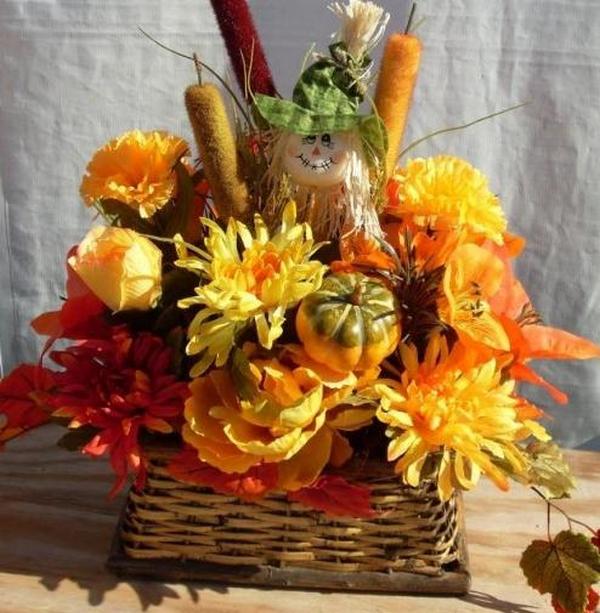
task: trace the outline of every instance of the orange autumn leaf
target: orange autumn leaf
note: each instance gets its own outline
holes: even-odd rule
[[[210,487],[218,493],[231,494],[245,500],[250,500],[259,498],[276,487],[278,480],[278,470],[275,464],[261,464],[252,467],[244,473],[225,473],[200,460],[197,451],[193,448],[187,447],[170,462],[167,468],[168,472],[176,479],[188,483]]]
[[[371,493],[368,486],[352,484],[341,477],[336,475],[323,475],[312,485],[288,494],[288,499],[314,509],[322,511],[331,516],[362,518],[370,518],[376,516],[376,511],[372,508],[370,499]]]

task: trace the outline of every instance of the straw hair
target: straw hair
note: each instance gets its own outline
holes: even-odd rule
[[[350,231],[363,230],[371,236],[380,237],[382,233],[374,201],[371,184],[369,166],[359,134],[355,132],[348,133],[349,148],[351,152],[346,174],[342,184],[327,188],[314,188],[295,184],[284,168],[284,160],[286,148],[290,133],[286,131],[274,131],[271,136],[270,161],[265,178],[267,196],[264,203],[264,214],[272,225],[279,223],[282,211],[288,200],[292,199],[297,203],[298,221],[310,223],[316,241],[332,240]]]
[[[343,476],[352,481],[366,483],[371,489],[371,501],[378,515],[367,520],[328,516],[287,500],[285,494],[271,494],[254,502],[244,502],[232,495],[217,494],[206,488],[177,481],[166,470],[170,453],[151,451],[147,484],[141,492],[131,491],[121,533],[124,552],[129,558],[146,559],[198,560],[205,563],[234,566],[248,565],[310,569],[324,571],[352,573],[368,572],[389,573],[401,571],[436,577],[441,575],[446,567],[461,560],[462,520],[460,498],[455,495],[447,502],[440,501],[435,482],[424,482],[417,489],[403,485],[389,463],[369,463],[351,467]]]
[[[385,47],[380,69],[375,96],[375,106],[387,129],[389,146],[386,161],[387,176],[392,175],[395,168],[406,124],[419,67],[422,47],[420,41],[414,35],[397,33],[390,36]]]
[[[214,206],[219,216],[227,220],[230,216],[243,217],[248,209],[248,192],[246,184],[240,177],[235,139],[220,91],[213,83],[189,86],[185,93],[185,103],[193,129],[201,161],[212,192]]]

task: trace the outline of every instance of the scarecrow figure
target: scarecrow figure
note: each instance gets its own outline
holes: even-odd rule
[[[384,174],[387,143],[385,128],[375,113],[360,115],[359,108],[366,96],[372,61],[368,54],[381,38],[390,15],[372,3],[355,0],[343,6],[337,2],[329,7],[342,20],[342,29],[335,42],[329,48],[330,56],[317,55],[316,61],[302,73],[293,91],[292,101],[257,93],[254,100],[256,110],[272,129],[269,168],[266,177],[268,195],[262,205],[267,217],[277,219],[287,200],[295,199],[300,219],[310,224],[316,237],[322,240],[337,238],[355,231],[363,231],[378,238],[381,234],[376,208],[376,195]]]

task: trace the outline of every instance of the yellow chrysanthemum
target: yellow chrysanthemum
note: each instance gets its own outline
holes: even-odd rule
[[[177,187],[177,179],[173,171],[174,165],[188,152],[188,145],[184,139],[165,132],[145,132],[135,130],[126,133],[110,141],[95,153],[88,165],[80,187],[80,192],[85,204],[89,206],[100,200],[116,200],[136,210],[142,218],[149,218],[175,195]]]
[[[183,436],[187,443],[196,448],[199,458],[225,472],[244,472],[260,463],[278,463],[278,486],[285,490],[295,490],[314,481],[328,462],[339,467],[353,454],[347,439],[337,430],[352,430],[369,422],[364,413],[358,413],[354,407],[339,407],[339,403],[350,395],[358,383],[352,372],[342,375],[313,362],[296,346],[284,359],[252,359],[248,362],[243,394],[237,393],[233,375],[227,369],[213,369],[208,375],[195,379],[190,385],[191,396],[186,403]]]
[[[531,411],[524,411],[520,400],[513,395],[514,381],[502,381],[502,375],[494,360],[465,370],[449,356],[445,343],[436,337],[430,343],[423,363],[419,365],[416,349],[403,346],[402,351],[406,369],[400,381],[377,384],[374,391],[381,398],[376,418],[388,425],[387,434],[391,439],[388,449],[388,459],[396,462],[395,469],[410,486],[417,486],[421,479],[421,472],[427,459],[434,453],[439,457],[438,488],[441,499],[448,499],[456,486],[466,490],[473,488],[482,473],[488,475],[499,488],[508,489],[507,473],[499,466],[506,465],[516,474],[524,474],[527,468],[527,459],[516,443],[531,435],[544,440],[549,438],[544,428],[532,419]]]
[[[259,343],[269,349],[282,333],[286,310],[300,302],[305,296],[319,288],[328,266],[310,258],[319,246],[314,244],[309,224],[296,224],[296,206],[292,201],[285,208],[280,229],[271,237],[263,219],[257,214],[254,221],[255,235],[243,223],[231,218],[225,231],[211,220],[202,220],[208,232],[205,242],[206,251],[197,250],[199,257],[191,257],[182,241],[176,237],[179,258],[176,265],[198,273],[204,280],[196,289],[196,295],[179,301],[179,307],[184,308],[198,305],[202,307],[189,326],[187,351],[189,355],[201,354],[201,360],[192,368],[191,377],[203,373],[214,361],[217,367],[225,364],[238,333],[251,323],[256,326]],[[240,254],[239,240],[243,247]]]
[[[444,229],[463,229],[475,237],[489,238],[498,244],[503,244],[503,234],[506,229],[507,223],[498,199],[489,189],[486,177],[478,170],[465,161],[451,156],[442,155],[434,157],[413,159],[409,161],[405,168],[399,169],[390,181],[388,213],[399,216],[412,215],[417,224]]]

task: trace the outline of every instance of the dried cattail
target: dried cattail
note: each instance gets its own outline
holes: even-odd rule
[[[243,217],[248,209],[248,191],[245,182],[240,178],[235,139],[220,91],[213,83],[189,86],[185,93],[185,103],[193,129],[201,161],[212,192],[214,206],[220,217],[227,219],[231,216]]]
[[[246,90],[246,76],[248,73],[248,83],[253,93],[259,93],[275,97],[276,91],[269,66],[246,0],[211,0],[212,5],[239,85],[249,100],[249,94]]]

